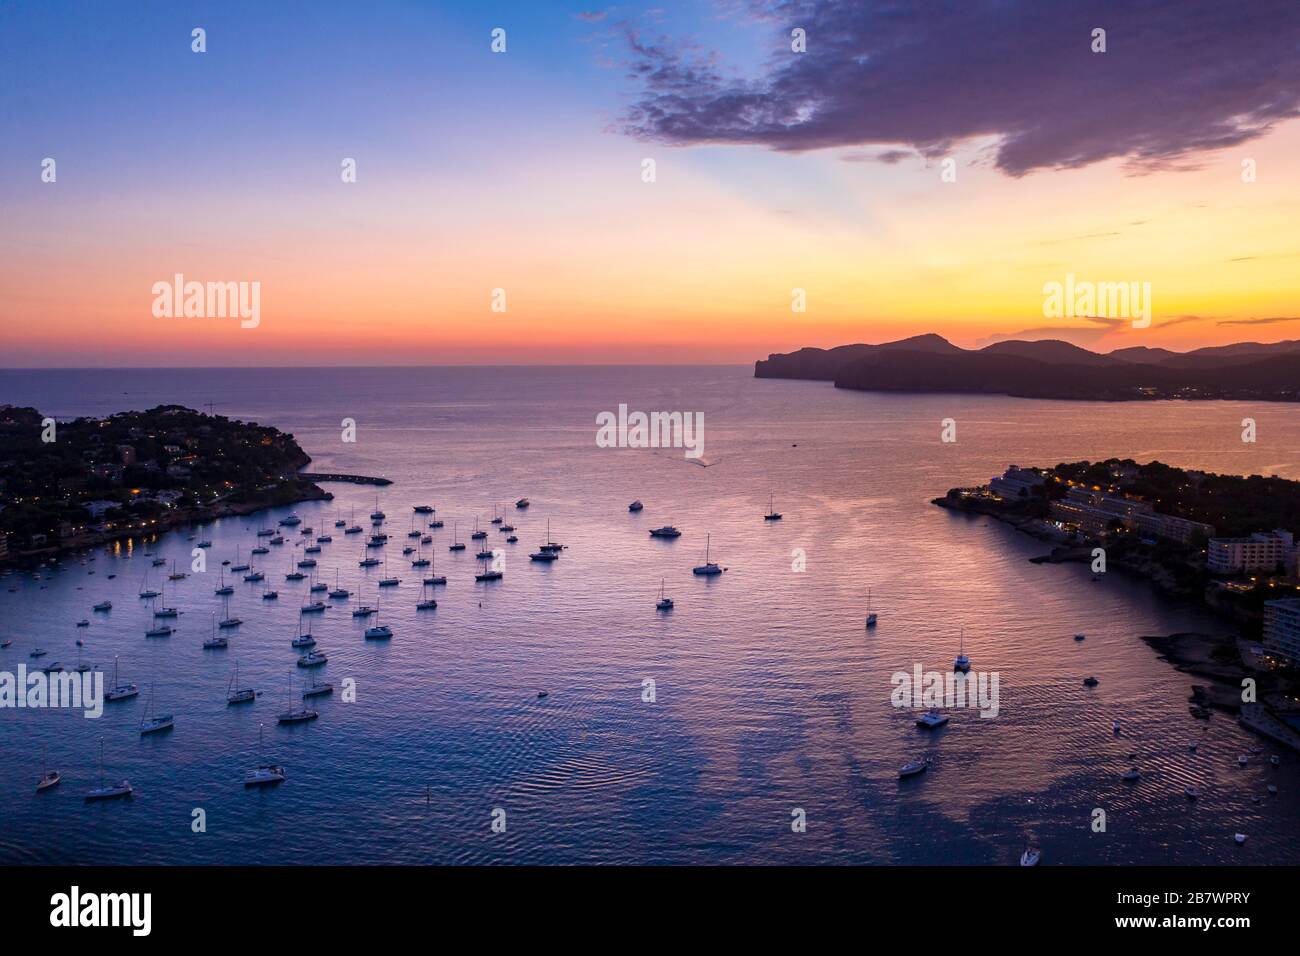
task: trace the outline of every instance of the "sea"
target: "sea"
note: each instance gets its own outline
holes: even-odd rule
[[[1246,732],[1229,713],[1195,720],[1187,702],[1195,679],[1160,659],[1141,635],[1227,630],[1231,624],[1120,572],[1030,562],[1049,547],[994,520],[939,509],[930,500],[1019,466],[1124,457],[1220,472],[1300,477],[1300,421],[1293,406],[1228,402],[1085,403],[955,394],[885,394],[838,390],[828,383],[754,379],[750,367],[407,367],[395,368],[29,370],[0,372],[0,398],[61,419],[178,403],[292,432],[319,471],[389,477],[392,485],[324,484],[335,497],[94,549],[0,577],[0,670],[14,671],[38,644],[67,666],[81,660],[142,690],[92,720],[71,709],[0,709],[0,864],[1016,864],[1027,845],[1041,847],[1044,864],[1300,864],[1300,757]],[[224,561],[247,560],[257,533],[293,512],[329,542],[317,556],[319,579],[354,592],[307,622],[329,662],[313,674],[336,685],[310,724],[276,725],[306,676],[292,647],[309,583],[284,580],[308,538],[292,527],[260,565],[279,600],[235,574],[228,605],[215,594]],[[960,647],[999,693],[996,717],[954,706],[947,727],[925,731],[895,698],[898,673],[949,672]],[[630,411],[703,414],[703,449],[611,447],[597,441],[599,415]],[[424,551],[447,581],[434,610],[418,610],[422,573],[401,553],[425,503],[444,524]],[[385,567],[359,568],[365,535],[342,535],[338,518],[365,526],[376,507],[386,513]],[[146,639],[151,603],[137,597],[146,579],[181,611],[170,639]],[[503,579],[476,583],[475,526],[502,552]],[[347,607],[378,601],[391,641],[368,641]],[[131,800],[84,803],[102,773],[133,784]],[[272,760],[286,769],[281,786],[245,790],[244,771]],[[224,651],[203,650],[215,614],[241,617]],[[160,572],[187,568],[200,539],[210,539],[205,572],[165,583]],[[174,730],[142,737],[138,727],[147,710],[174,715]],[[235,665],[257,702],[230,708],[225,699]],[[528,560],[549,533],[563,556],[549,565]],[[60,786],[35,793],[43,765],[63,772]],[[900,766],[926,756],[926,772],[900,780]],[[674,540],[651,538],[648,530],[669,523],[683,532]],[[723,574],[696,577],[707,548]],[[506,544],[493,516],[517,527],[518,544]],[[1256,420],[1257,442],[1242,442],[1243,418]],[[378,593],[385,572],[402,582]],[[469,547],[450,553],[453,532]],[[658,612],[661,589],[675,607]]]

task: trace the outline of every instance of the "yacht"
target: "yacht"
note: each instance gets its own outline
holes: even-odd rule
[[[133,793],[132,785],[125,780],[109,785],[104,783],[103,760],[103,739],[101,736],[100,785],[86,792],[84,797],[87,802],[128,797]]]
[[[310,585],[309,590],[310,593],[319,593],[328,591],[328,586],[325,582],[315,581]]]
[[[376,510],[370,514],[370,519],[374,522],[381,522],[386,519],[386,515],[379,507],[378,496],[376,496]]]
[[[1234,835],[1234,839],[1237,845],[1242,845],[1246,842],[1247,838],[1246,834],[1241,833],[1237,833]]]
[[[270,537],[275,534],[274,530],[270,528],[261,528],[256,533],[256,537]]]
[[[661,611],[666,610],[670,610],[674,607],[674,603],[672,599],[666,597],[664,592],[665,588],[665,581],[661,578],[661,591],[660,596],[656,604],[656,609]]]
[[[503,571],[491,568],[485,563],[482,571],[475,574],[475,581],[480,582],[494,581],[503,579]]]
[[[309,684],[305,684],[302,693],[303,699],[318,696],[330,694],[333,692],[333,684],[329,682],[322,682],[314,680]]]
[[[279,765],[264,763],[262,753],[263,726],[259,725],[259,764],[253,769],[246,772],[244,778],[244,787],[260,787],[282,783],[285,779],[285,773],[283,767]]]
[[[380,565],[381,563],[380,559],[373,557],[365,557],[359,563],[359,567],[372,567]]]
[[[302,628],[303,622],[301,613],[300,618],[298,623],[296,636],[291,641],[291,646],[295,648],[309,648],[315,645],[316,641],[310,632],[304,632]]]
[[[312,558],[305,558],[298,561],[296,566],[300,569],[311,569],[317,567],[317,561]]]
[[[224,568],[221,573],[220,583],[218,588],[214,590],[214,594],[218,596],[225,596],[232,595],[234,591],[233,585],[226,585],[224,581]]]
[[[428,567],[430,564],[430,560],[421,556],[411,562],[411,568],[419,568]]]
[[[711,535],[706,535],[706,549],[705,562],[701,565],[697,566],[693,568],[693,573],[697,575],[706,576],[713,576],[723,573],[724,569],[716,563],[710,561],[709,558]]]
[[[521,498],[516,501],[515,506],[518,509],[525,509],[529,507],[530,503],[527,498]]]
[[[476,560],[492,560],[494,553],[491,548],[484,548],[476,553]]]
[[[333,526],[336,528],[347,528],[347,522],[339,516],[337,516]]]
[[[423,584],[429,586],[437,586],[446,585],[447,581],[445,575],[436,575],[436,562],[431,569],[434,573],[424,578]]]
[[[518,542],[518,538],[515,534],[510,534],[506,539],[507,543],[513,544]]]
[[[332,535],[328,534],[323,534],[316,537],[316,544],[319,545],[326,543],[332,543]],[[320,551],[319,546],[314,551]]]
[[[153,705],[153,688],[151,684],[150,696],[146,708],[146,713],[140,724],[140,735],[142,736],[171,729],[174,725],[174,720],[171,714],[156,715],[152,713]]]
[[[239,548],[237,545],[237,550],[235,562],[230,567],[231,573],[240,573],[249,570],[249,565],[240,561],[239,554]]]
[[[486,539],[487,535],[486,531],[479,530],[477,526],[477,516],[475,519],[475,529],[470,536],[471,540],[481,540]]]
[[[449,551],[465,551],[466,545],[458,540],[457,525],[454,521],[453,526],[453,542],[449,547]]]
[[[530,560],[540,562],[549,562],[557,560],[560,555],[557,552],[551,551],[540,550],[537,552],[530,553]]]
[[[48,654],[48,650],[38,647],[33,649],[29,656],[32,658],[39,658]]]
[[[648,532],[651,537],[671,539],[680,537],[681,533],[676,527],[669,525],[658,528],[652,529]]]
[[[243,579],[246,583],[257,583],[265,580],[265,573],[259,570],[255,570],[245,575]]]
[[[628,511],[633,513],[643,511],[643,503],[639,500],[634,500],[628,507]]]
[[[97,612],[102,612],[111,611],[112,607],[111,601],[103,601],[93,605],[93,610]]]
[[[936,709],[931,709],[916,719],[915,723],[919,727],[925,729],[936,729],[945,725],[949,722],[949,716]]]
[[[1141,775],[1139,770],[1136,766],[1132,767],[1121,776],[1121,779],[1126,782],[1135,782],[1139,780]]]
[[[1199,790],[1196,786],[1190,785],[1184,788],[1185,795],[1190,799],[1194,800],[1198,798],[1200,794]]]
[[[1245,755],[1241,755],[1238,759],[1238,763],[1243,766],[1247,765],[1249,761],[1249,757]]]
[[[272,590],[268,588],[263,591],[262,598],[264,600],[278,600],[279,596],[278,590]]]
[[[922,773],[928,768],[930,761],[929,757],[919,757],[903,765],[898,772],[899,778],[904,778],[916,775]]]
[[[325,611],[328,606],[325,602],[319,600],[315,600],[303,605],[300,609],[301,613],[320,613]]]
[[[435,512],[435,509],[429,505],[418,505],[413,507],[413,512],[416,514],[431,514]]]
[[[1082,633],[1077,633],[1073,636],[1075,641],[1083,641],[1086,639],[1086,635]]]
[[[1031,846],[1025,849],[1020,859],[1020,865],[1023,867],[1030,867],[1037,866],[1041,860],[1042,854],[1040,849]]]
[[[152,599],[160,596],[160,592],[156,591],[149,587],[148,582],[148,572],[146,571],[145,577],[143,582],[141,591],[139,593],[139,598],[144,599]]]
[[[251,554],[256,555],[265,555],[269,553],[269,548],[262,546],[258,546],[251,549]]]
[[[287,527],[293,527],[301,524],[302,519],[295,514],[291,513],[291,514],[279,520],[278,524]]]
[[[376,617],[376,621],[374,625],[366,629],[363,637],[367,640],[387,640],[392,638],[393,634],[392,630],[387,626],[380,623],[378,604],[378,598],[377,596]]]
[[[240,626],[243,623],[241,618],[236,616],[234,617],[228,617],[224,618],[218,623],[218,627],[224,629],[228,629]]]
[[[428,527],[430,529],[440,529],[445,526],[443,520],[436,520],[429,522]]]
[[[367,617],[376,613],[375,609],[366,605],[362,605],[352,609],[352,617]]]
[[[297,661],[297,666],[303,668],[309,668],[324,665],[327,661],[327,657],[323,652],[312,650],[307,653],[299,657]]]
[[[173,632],[173,628],[169,625],[164,625],[153,626],[147,630],[145,634],[146,638],[163,638],[170,637]]]
[[[506,534],[512,533],[516,530],[514,525],[508,524],[502,524],[498,529],[499,532]]]
[[[968,673],[970,669],[970,659],[964,652],[964,629],[962,629],[959,648],[959,655],[955,658],[953,668],[954,672]]]
[[[228,685],[227,692],[227,706],[255,702],[256,693],[253,688],[239,688],[238,683],[238,663],[236,660],[234,673]]]
[[[285,542],[284,536],[278,534],[273,537],[269,539],[269,544],[274,545],[283,545]]]
[[[104,696],[105,701],[115,701],[129,699],[138,695],[138,688],[134,683],[118,683],[118,660],[116,656],[114,660],[113,679],[111,687],[105,691]]]
[[[1099,680],[1093,676],[1089,676],[1083,680],[1083,685],[1089,687],[1094,687],[1099,685]]]
[[[328,592],[329,599],[348,599],[350,596],[350,591],[341,587],[338,580],[338,573],[336,569],[336,587]]]
[[[78,621],[77,621],[75,626],[79,628],[89,627],[90,623],[89,619],[83,619]]]
[[[773,505],[773,496],[770,496],[768,513],[767,511],[764,515],[764,520],[768,521],[781,520],[784,516],[780,513],[775,512]]]

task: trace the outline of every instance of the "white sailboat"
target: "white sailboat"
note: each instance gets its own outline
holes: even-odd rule
[[[118,659],[115,655],[112,686],[105,693],[105,701],[116,701],[128,699],[138,695],[138,687],[132,683],[118,683]]]
[[[697,575],[706,576],[711,576],[723,573],[723,569],[716,563],[709,561],[711,534],[706,536],[706,549],[705,562],[701,565],[697,566],[693,568],[693,573]]]
[[[61,780],[61,773],[57,770],[50,770],[47,765],[47,758],[46,747],[43,743],[42,750],[42,775],[38,780],[36,786],[36,791],[40,792],[58,785]]]
[[[259,724],[259,761],[257,767],[245,772],[244,787],[258,787],[282,783],[285,779],[285,772],[281,765],[265,763],[263,753],[263,726]]]
[[[392,629],[380,622],[381,615],[379,610],[380,604],[380,596],[377,592],[376,617],[376,621],[375,625],[367,628],[364,633],[365,640],[384,640],[391,639],[393,635]]]
[[[674,603],[672,599],[665,596],[665,579],[661,579],[661,592],[655,608],[661,611],[666,610],[670,610],[674,607]]]
[[[236,659],[234,672],[228,685],[227,694],[227,706],[255,702],[256,693],[253,688],[239,688],[239,679],[238,662]]]
[[[104,742],[101,736],[100,785],[86,792],[85,797],[86,802],[127,797],[134,793],[131,784],[126,780],[107,786],[104,781]]]
[[[173,715],[169,714],[158,715],[153,713],[153,702],[154,698],[153,687],[151,683],[151,690],[146,709],[146,713],[140,724],[140,732],[141,736],[171,729],[174,725]]]

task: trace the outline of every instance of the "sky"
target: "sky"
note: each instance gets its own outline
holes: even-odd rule
[[[1142,3],[729,0],[638,4],[371,2],[0,2],[0,367],[129,366],[747,363],[775,352],[936,332],[967,348],[1007,338],[1060,338],[1101,351],[1140,345],[1174,348],[1300,337],[1300,3],[1258,0],[1242,7],[1203,0]],[[1073,281],[1150,283],[1151,323],[1137,328],[1127,315],[1045,316],[1046,285]],[[257,326],[227,316],[159,315],[154,284],[185,281],[258,284]],[[194,52],[193,29],[205,30],[206,51]]]

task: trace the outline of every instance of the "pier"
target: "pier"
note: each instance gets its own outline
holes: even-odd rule
[[[379,486],[385,486],[393,484],[392,480],[380,477],[344,474],[338,473],[322,473],[300,472],[299,477],[316,482],[342,482],[358,484],[365,484]]]

